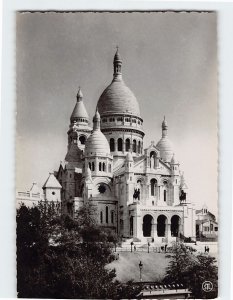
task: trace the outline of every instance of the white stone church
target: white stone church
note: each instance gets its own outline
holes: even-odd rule
[[[113,61],[114,72],[112,81],[103,92],[98,101],[93,122],[93,128],[90,127],[90,119],[85,107],[81,90],[79,89],[75,106],[70,118],[70,124],[68,132],[68,148],[64,163],[60,164],[58,171],[50,175],[43,188],[44,192],[44,199],[61,201],[63,213],[73,215],[83,204],[88,202],[96,207],[96,217],[100,225],[112,230],[122,237],[127,238],[132,238],[136,241],[170,242],[183,237],[195,239],[195,209],[193,204],[189,202],[187,187],[184,177],[180,170],[180,166],[175,157],[172,144],[168,137],[168,124],[164,117],[162,124],[162,135],[157,143],[152,142],[148,147],[144,148],[143,138],[145,134],[143,130],[143,120],[136,97],[123,81],[122,74],[122,61],[118,49]]]

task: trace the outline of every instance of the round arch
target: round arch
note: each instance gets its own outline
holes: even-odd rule
[[[171,236],[175,237],[179,237],[180,233],[181,221],[181,219],[179,215],[173,215],[171,218]]]
[[[143,236],[146,237],[151,237],[152,235],[152,226],[154,222],[154,221],[153,217],[149,214],[145,214],[147,215],[144,215],[143,220]]]
[[[79,142],[83,145],[85,145],[86,141],[86,136],[84,135],[80,135],[79,138]]]
[[[162,214],[157,217],[157,233],[158,237],[165,237],[167,233],[167,227],[168,219],[166,215]]]

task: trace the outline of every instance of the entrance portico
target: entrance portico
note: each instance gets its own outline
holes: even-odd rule
[[[150,210],[146,209],[145,211],[142,209],[137,211],[137,221],[139,224],[137,232],[134,233],[133,236],[138,238],[144,241],[151,241],[147,239],[150,238],[155,242],[161,243],[162,242],[171,242],[176,240],[183,232],[182,217],[183,219],[183,211],[176,209],[172,210],[164,209]],[[132,236],[132,231],[130,235]]]

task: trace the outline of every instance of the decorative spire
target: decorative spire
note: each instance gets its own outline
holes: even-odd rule
[[[98,108],[96,108],[96,112],[94,117],[93,118],[93,130],[100,130],[100,115],[98,111]]]
[[[162,137],[166,137],[167,135],[167,131],[168,127],[167,122],[165,118],[165,117],[164,115],[164,119],[162,123]]]
[[[175,162],[175,155],[174,152],[171,160],[171,164],[175,164],[176,160]]]
[[[181,188],[183,189],[187,189],[187,185],[185,181],[184,175],[184,171],[181,176],[180,183]]]
[[[122,78],[122,74],[121,70],[122,66],[122,61],[118,50],[119,48],[117,45],[117,50],[115,54],[113,63],[114,67],[114,75],[113,73],[114,79],[112,80],[121,80]]]
[[[81,101],[83,97],[83,95],[80,87],[79,85],[79,89],[77,95],[77,102]]]

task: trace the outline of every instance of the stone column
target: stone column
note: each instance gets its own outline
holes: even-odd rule
[[[166,226],[166,235],[168,239],[168,242],[171,237],[171,223],[167,223]]]
[[[124,154],[125,152],[125,137],[124,134],[122,140],[123,138],[122,150]]]
[[[153,227],[153,235],[155,242],[158,236],[157,231],[157,222],[154,222]]]

